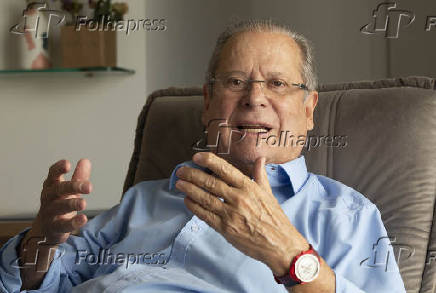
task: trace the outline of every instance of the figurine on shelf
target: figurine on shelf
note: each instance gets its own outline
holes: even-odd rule
[[[27,6],[23,13],[23,20],[9,30],[13,33],[18,34],[23,36],[20,42],[20,62],[19,67],[22,69],[43,69],[50,68],[51,65],[48,42],[49,32],[49,19],[47,14],[48,6],[46,2],[33,3],[27,0]]]

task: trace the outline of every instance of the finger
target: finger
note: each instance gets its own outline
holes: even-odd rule
[[[256,183],[263,189],[268,192],[272,193],[272,191],[269,183],[265,166],[265,161],[267,160],[263,157],[259,157],[261,158],[256,159],[254,166],[253,175],[253,177]]]
[[[90,179],[91,169],[91,163],[89,159],[83,158],[84,159],[80,159],[77,164],[74,172],[72,176],[71,181],[83,181],[88,180]]]
[[[54,199],[62,196],[83,193],[81,194],[89,193],[91,190],[91,185],[89,181],[82,182],[78,181],[72,182],[74,181],[64,181],[55,184],[45,189],[46,196],[50,199]]]
[[[47,178],[44,182],[44,187],[48,186],[54,183],[55,182],[59,182],[64,181],[63,174],[68,173],[71,167],[71,165],[69,161],[63,159],[58,161],[49,168],[49,172],[48,173]]]
[[[52,225],[52,228],[55,233],[69,233],[75,230],[80,228],[86,224],[87,220],[87,219],[86,215],[82,214],[80,214],[71,219],[63,219],[61,218],[54,221]]]
[[[197,217],[205,222],[214,229],[219,232],[221,231],[222,219],[217,215],[205,209],[199,204],[194,201],[188,197],[185,197],[184,202],[188,209],[192,211]]]
[[[58,215],[62,215],[75,211],[80,211],[85,209],[86,207],[86,202],[84,199],[80,198],[74,198],[70,199],[66,199],[53,201],[48,208],[47,212],[51,215],[55,216]]]
[[[246,186],[251,180],[246,176],[239,170],[235,167],[222,158],[219,157],[213,153],[209,152],[198,152],[193,157],[193,162],[201,166],[208,168],[225,182],[232,186],[239,188]]]
[[[189,182],[210,192],[217,196],[221,197],[228,202],[233,202],[233,199],[235,196],[233,188],[229,186],[219,178],[208,174],[201,170],[185,166],[177,170],[176,174],[179,178]]]
[[[205,209],[215,214],[222,215],[224,211],[225,207],[225,203],[224,203],[214,195],[207,192],[193,184],[189,182],[182,180],[178,180],[176,183],[176,187],[183,192],[194,201],[199,204]]]

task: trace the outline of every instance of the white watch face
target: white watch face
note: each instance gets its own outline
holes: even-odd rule
[[[297,259],[297,260],[295,264],[295,273],[298,278],[303,282],[310,282],[312,281],[318,276],[320,268],[320,264],[318,259],[315,255],[311,254],[306,254],[301,256]]]

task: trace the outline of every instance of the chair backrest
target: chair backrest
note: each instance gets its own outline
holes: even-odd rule
[[[367,81],[321,86],[319,90],[319,101],[315,114],[315,129],[309,133],[308,146],[304,151],[309,171],[333,178],[361,192],[377,205],[381,213],[395,252],[395,256],[408,292],[436,293],[436,245],[435,208],[436,172],[436,103],[435,80],[423,77],[409,77],[374,81]],[[201,88],[170,88],[156,91],[150,95],[138,118],[134,150],[124,186],[124,192],[131,186],[143,180],[167,178],[176,164],[190,159],[194,152],[191,147],[204,134],[200,119],[203,100]]]

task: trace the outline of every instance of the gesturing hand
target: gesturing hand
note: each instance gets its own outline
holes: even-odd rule
[[[41,194],[41,206],[37,216],[32,226],[33,234],[37,234],[46,238],[47,243],[58,244],[65,242],[73,230],[78,229],[87,223],[87,219],[86,215],[77,215],[77,211],[84,210],[87,204],[80,194],[90,193],[92,189],[92,185],[89,181],[91,170],[91,163],[88,159],[83,159],[78,162],[74,172],[70,181],[65,181],[63,174],[68,173],[71,167],[69,162],[65,160],[61,160],[52,165],[49,170],[47,178],[44,182]]]
[[[226,238],[228,242],[245,254],[263,262],[270,267],[274,274],[283,275],[289,267],[291,261],[300,251],[308,249],[309,245],[306,240],[290,222],[274,196],[269,184],[265,168],[265,158],[260,158],[256,160],[253,174],[254,182],[225,160],[212,153],[198,153],[193,156],[193,161],[200,166],[210,169],[214,174],[210,175],[200,170],[188,167],[182,167],[175,172],[179,178],[176,184],[177,188],[186,194],[185,201],[186,206],[197,216]]]

